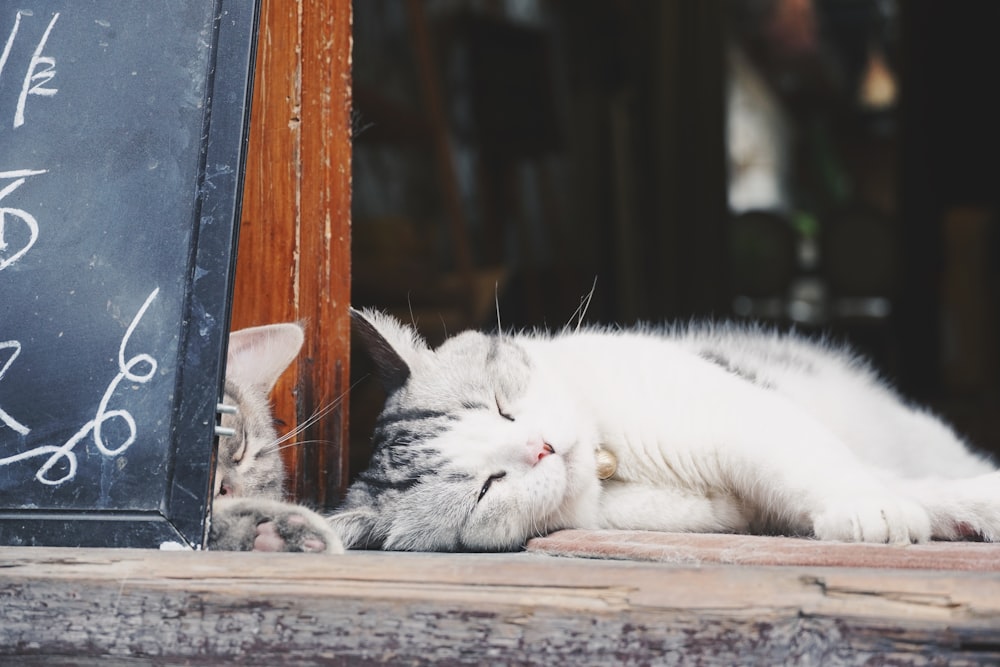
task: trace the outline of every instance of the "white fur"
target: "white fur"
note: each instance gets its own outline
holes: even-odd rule
[[[752,383],[699,356],[694,350],[705,337],[679,335],[675,340],[644,333],[592,331],[555,336],[531,336],[519,341],[538,372],[532,378],[543,383],[558,377],[558,383],[534,391],[565,393],[581,408],[598,445],[614,452],[620,462],[617,472],[601,493],[596,523],[602,527],[700,531],[742,531],[752,526],[837,540],[899,543],[957,536],[958,524],[972,526],[990,538],[1000,526],[1000,492],[995,474],[980,478],[975,487],[935,479],[988,474],[994,467],[972,454],[942,423],[923,412],[906,407],[866,369],[828,350],[814,348],[794,339],[771,340],[771,344],[794,352],[797,365],[808,361],[809,373],[762,358],[759,379],[768,386]],[[733,340],[726,352],[739,359],[739,339]],[[769,339],[759,333],[755,342]]]

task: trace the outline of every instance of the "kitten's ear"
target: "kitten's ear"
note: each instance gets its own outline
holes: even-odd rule
[[[230,333],[229,339],[226,374],[227,380],[243,386],[253,386],[268,394],[281,375],[300,352],[304,339],[302,327],[294,323],[281,323],[248,328]]]
[[[345,549],[382,548],[383,539],[376,535],[376,512],[368,507],[337,512],[328,517],[328,522],[340,538]]]
[[[351,308],[350,312],[354,331],[363,344],[376,367],[379,378],[386,391],[390,393],[404,384],[409,376],[412,364],[422,355],[429,351],[427,344],[412,327],[404,325],[392,316],[369,309],[359,310]]]

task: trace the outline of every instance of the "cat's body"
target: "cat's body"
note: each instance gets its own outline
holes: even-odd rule
[[[343,507],[331,518],[347,546],[426,550],[499,550],[519,548],[528,538],[562,528],[605,528],[708,532],[756,532],[808,535],[834,540],[901,543],[975,535],[1000,540],[1000,472],[968,449],[941,420],[904,403],[861,362],[843,350],[761,330],[729,326],[660,330],[587,330],[494,336],[466,331],[431,351],[412,329],[375,312],[355,313],[359,333],[372,351],[389,395],[375,430],[373,464],[351,487]],[[617,458],[617,468],[609,480],[599,480],[595,455],[601,448]]]
[[[520,548],[528,538],[562,528],[609,528],[701,532],[752,532],[806,535],[833,540],[899,543],[978,536],[993,541],[1000,539],[1000,475],[989,462],[973,454],[939,419],[906,404],[863,363],[843,349],[756,329],[730,326],[632,330],[588,329],[547,333],[489,335],[465,331],[432,351],[414,330],[380,313],[351,311],[358,339],[368,348],[389,395],[375,428],[373,460],[348,491],[344,504],[327,519],[347,547],[404,550],[508,550]],[[270,548],[301,549],[296,540],[269,541],[234,521],[231,535],[220,531],[217,546],[260,541]],[[259,517],[287,510],[314,535],[322,533],[324,520],[309,511],[262,498]],[[600,480],[598,454],[617,461],[609,478]]]

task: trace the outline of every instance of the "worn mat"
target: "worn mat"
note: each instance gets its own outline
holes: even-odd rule
[[[800,538],[712,534],[691,534],[609,530],[564,530],[528,542],[527,551],[540,554],[607,559],[652,561],[687,564],[783,565],[951,570],[956,571],[1000,571],[1000,543],[960,542],[935,542],[913,545],[852,544]]]

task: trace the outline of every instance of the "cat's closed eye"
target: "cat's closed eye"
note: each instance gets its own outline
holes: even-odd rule
[[[492,475],[486,480],[480,491],[477,501],[481,501],[494,482],[503,478],[506,476],[506,472],[500,472]]]
[[[510,421],[515,421],[514,417],[509,410],[502,406],[499,397],[495,395],[495,400],[497,409],[500,416]]]

